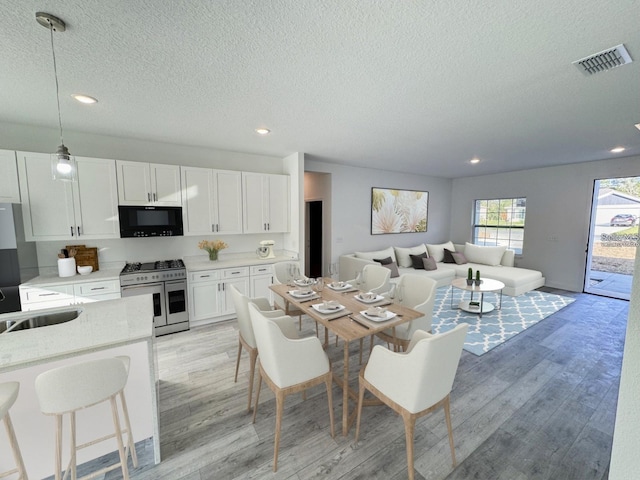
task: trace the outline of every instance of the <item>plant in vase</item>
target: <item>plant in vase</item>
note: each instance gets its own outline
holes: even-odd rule
[[[476,272],[475,283],[475,285],[478,286],[482,283],[482,280],[480,278],[480,272],[478,269]]]
[[[473,279],[473,270],[470,266],[468,269],[468,275],[466,281],[467,286],[469,286],[473,285],[474,280]]]
[[[224,241],[220,240],[215,240],[211,241],[207,240],[201,240],[198,245],[199,248],[207,251],[209,255],[209,260],[214,261],[218,260],[218,251],[227,248],[228,246]]]

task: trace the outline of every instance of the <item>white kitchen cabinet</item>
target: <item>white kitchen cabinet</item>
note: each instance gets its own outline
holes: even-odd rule
[[[118,198],[120,205],[146,205],[169,206],[181,206],[180,166],[175,165],[153,164],[141,162],[124,161],[116,160],[117,172]]]
[[[257,297],[263,297],[268,299],[271,305],[273,305],[273,291],[269,288],[273,283],[273,265],[269,264],[270,265],[257,265],[251,266],[250,275],[250,297],[254,298]]]
[[[289,176],[283,175],[252,173],[243,172],[243,233],[262,233],[266,232],[279,233],[289,231],[289,189]]]
[[[241,172],[192,167],[181,167],[182,184],[183,188],[182,195],[184,231],[184,235],[205,235],[210,233],[231,234],[242,234],[242,189]]]
[[[249,294],[249,267],[239,267],[231,268],[193,272],[189,276],[189,297],[188,295],[190,321],[196,321],[216,319],[216,317],[224,317],[235,313],[234,306],[229,286],[233,285],[244,294]]]
[[[119,227],[117,203],[117,189],[115,160],[77,157],[77,182],[53,180],[51,173],[50,155],[25,152],[18,152],[18,167],[26,240],[71,240],[119,238]]]
[[[68,306],[86,303],[120,298],[120,284],[118,279],[87,282],[42,284],[37,286],[28,285],[19,287],[20,298],[22,311],[38,310],[47,308]]]
[[[0,150],[0,203],[20,203],[20,195],[16,159],[16,155],[14,151]]]
[[[99,281],[73,284],[74,298],[74,304],[78,304],[101,301],[121,298],[121,293],[119,280],[105,280],[103,281]]]

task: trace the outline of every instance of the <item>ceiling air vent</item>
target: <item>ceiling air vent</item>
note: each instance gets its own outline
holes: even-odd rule
[[[631,63],[632,59],[623,44],[619,45],[576,61],[572,62],[583,74],[587,76],[606,71],[625,64]]]

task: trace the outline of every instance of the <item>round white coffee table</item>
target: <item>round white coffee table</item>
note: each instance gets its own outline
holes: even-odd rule
[[[478,313],[480,318],[482,318],[482,314],[490,312],[494,310],[495,306],[491,303],[484,301],[484,294],[492,292],[499,293],[499,304],[498,309],[501,309],[502,299],[502,291],[505,286],[503,282],[491,279],[482,279],[480,286],[472,285],[468,286],[466,278],[458,278],[451,281],[451,286],[461,290],[470,292],[470,299],[467,301],[464,300],[464,294],[463,292],[462,299],[458,305],[460,309],[470,313]],[[452,287],[451,298],[451,308],[454,309],[453,299],[455,290]],[[480,297],[479,301],[474,301],[474,293],[479,293]]]

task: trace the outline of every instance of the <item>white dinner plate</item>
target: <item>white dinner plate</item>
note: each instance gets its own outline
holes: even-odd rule
[[[368,304],[374,303],[380,301],[384,299],[384,297],[380,295],[376,295],[373,299],[369,300],[361,298],[359,293],[353,297],[355,298],[359,301],[363,303]]]
[[[347,283],[341,287],[335,286],[330,285],[332,284],[327,284],[327,287],[333,290],[338,291],[346,290],[352,288],[352,285]]]
[[[296,298],[305,298],[309,297],[315,293],[311,290],[307,291],[295,290],[290,290],[292,291],[288,291],[288,294]]]
[[[366,309],[360,312],[360,313],[363,317],[371,321],[376,322],[380,322],[387,321],[395,317],[396,313],[387,310],[384,317],[373,316],[366,313]]]
[[[324,314],[328,314],[337,312],[344,309],[345,308],[344,306],[339,304],[334,308],[323,308],[321,303],[318,304],[314,304],[313,303],[312,308],[318,312]]]

